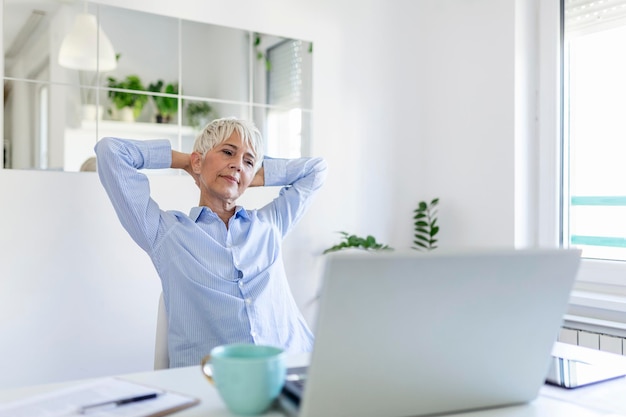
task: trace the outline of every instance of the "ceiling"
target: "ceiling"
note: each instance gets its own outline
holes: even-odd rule
[[[4,0],[3,23],[3,51],[5,58],[5,67],[11,64],[11,56],[29,42],[32,37],[47,27],[51,15],[55,13],[63,3],[74,3],[74,0]]]

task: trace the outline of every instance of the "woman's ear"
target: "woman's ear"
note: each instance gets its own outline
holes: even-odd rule
[[[195,151],[191,153],[190,160],[191,164],[191,168],[194,173],[199,174],[201,173],[202,163],[202,159],[203,161],[202,155],[199,153]]]

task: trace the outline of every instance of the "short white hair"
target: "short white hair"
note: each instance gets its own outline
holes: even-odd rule
[[[263,157],[263,139],[260,132],[253,122],[232,117],[216,119],[207,124],[203,130],[197,136],[194,144],[193,151],[199,153],[203,156],[209,151],[226,140],[236,131],[244,143],[251,147],[254,153],[255,159],[255,170],[259,169],[262,163]]]

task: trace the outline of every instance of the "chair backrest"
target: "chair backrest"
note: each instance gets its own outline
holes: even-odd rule
[[[162,293],[161,293],[158,304],[157,322],[155,346],[154,369],[156,370],[169,368],[169,358],[167,334],[168,332],[168,321],[167,314]]]

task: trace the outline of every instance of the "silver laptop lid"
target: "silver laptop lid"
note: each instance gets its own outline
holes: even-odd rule
[[[534,399],[545,379],[553,346],[566,309],[579,264],[579,250],[506,250],[424,254],[416,252],[369,253],[365,252],[336,253],[327,258],[316,327],[316,339],[300,413],[301,417],[328,416],[409,416],[477,409],[525,402]]]

